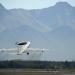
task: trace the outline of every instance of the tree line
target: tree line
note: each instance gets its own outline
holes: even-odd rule
[[[15,60],[11,61],[13,60],[9,61],[8,60],[6,61],[0,61],[0,68],[25,68],[38,69],[75,69],[75,61],[25,61]]]

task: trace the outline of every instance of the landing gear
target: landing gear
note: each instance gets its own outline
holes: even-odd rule
[[[29,55],[29,52],[27,52],[27,55]]]

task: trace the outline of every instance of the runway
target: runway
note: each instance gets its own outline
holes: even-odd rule
[[[66,73],[59,71],[53,71],[46,69],[0,69],[0,75],[75,75],[75,73]]]

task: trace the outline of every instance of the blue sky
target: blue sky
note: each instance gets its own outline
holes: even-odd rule
[[[61,1],[65,2],[63,1],[67,2],[73,6],[75,6],[75,0],[0,0],[0,4],[1,2],[7,9],[18,8],[31,9],[38,9],[45,8],[51,6],[52,6],[57,2]]]

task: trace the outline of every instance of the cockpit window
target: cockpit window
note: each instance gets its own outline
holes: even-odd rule
[[[16,45],[26,45],[28,43],[26,42],[21,42],[23,43],[19,43]]]

